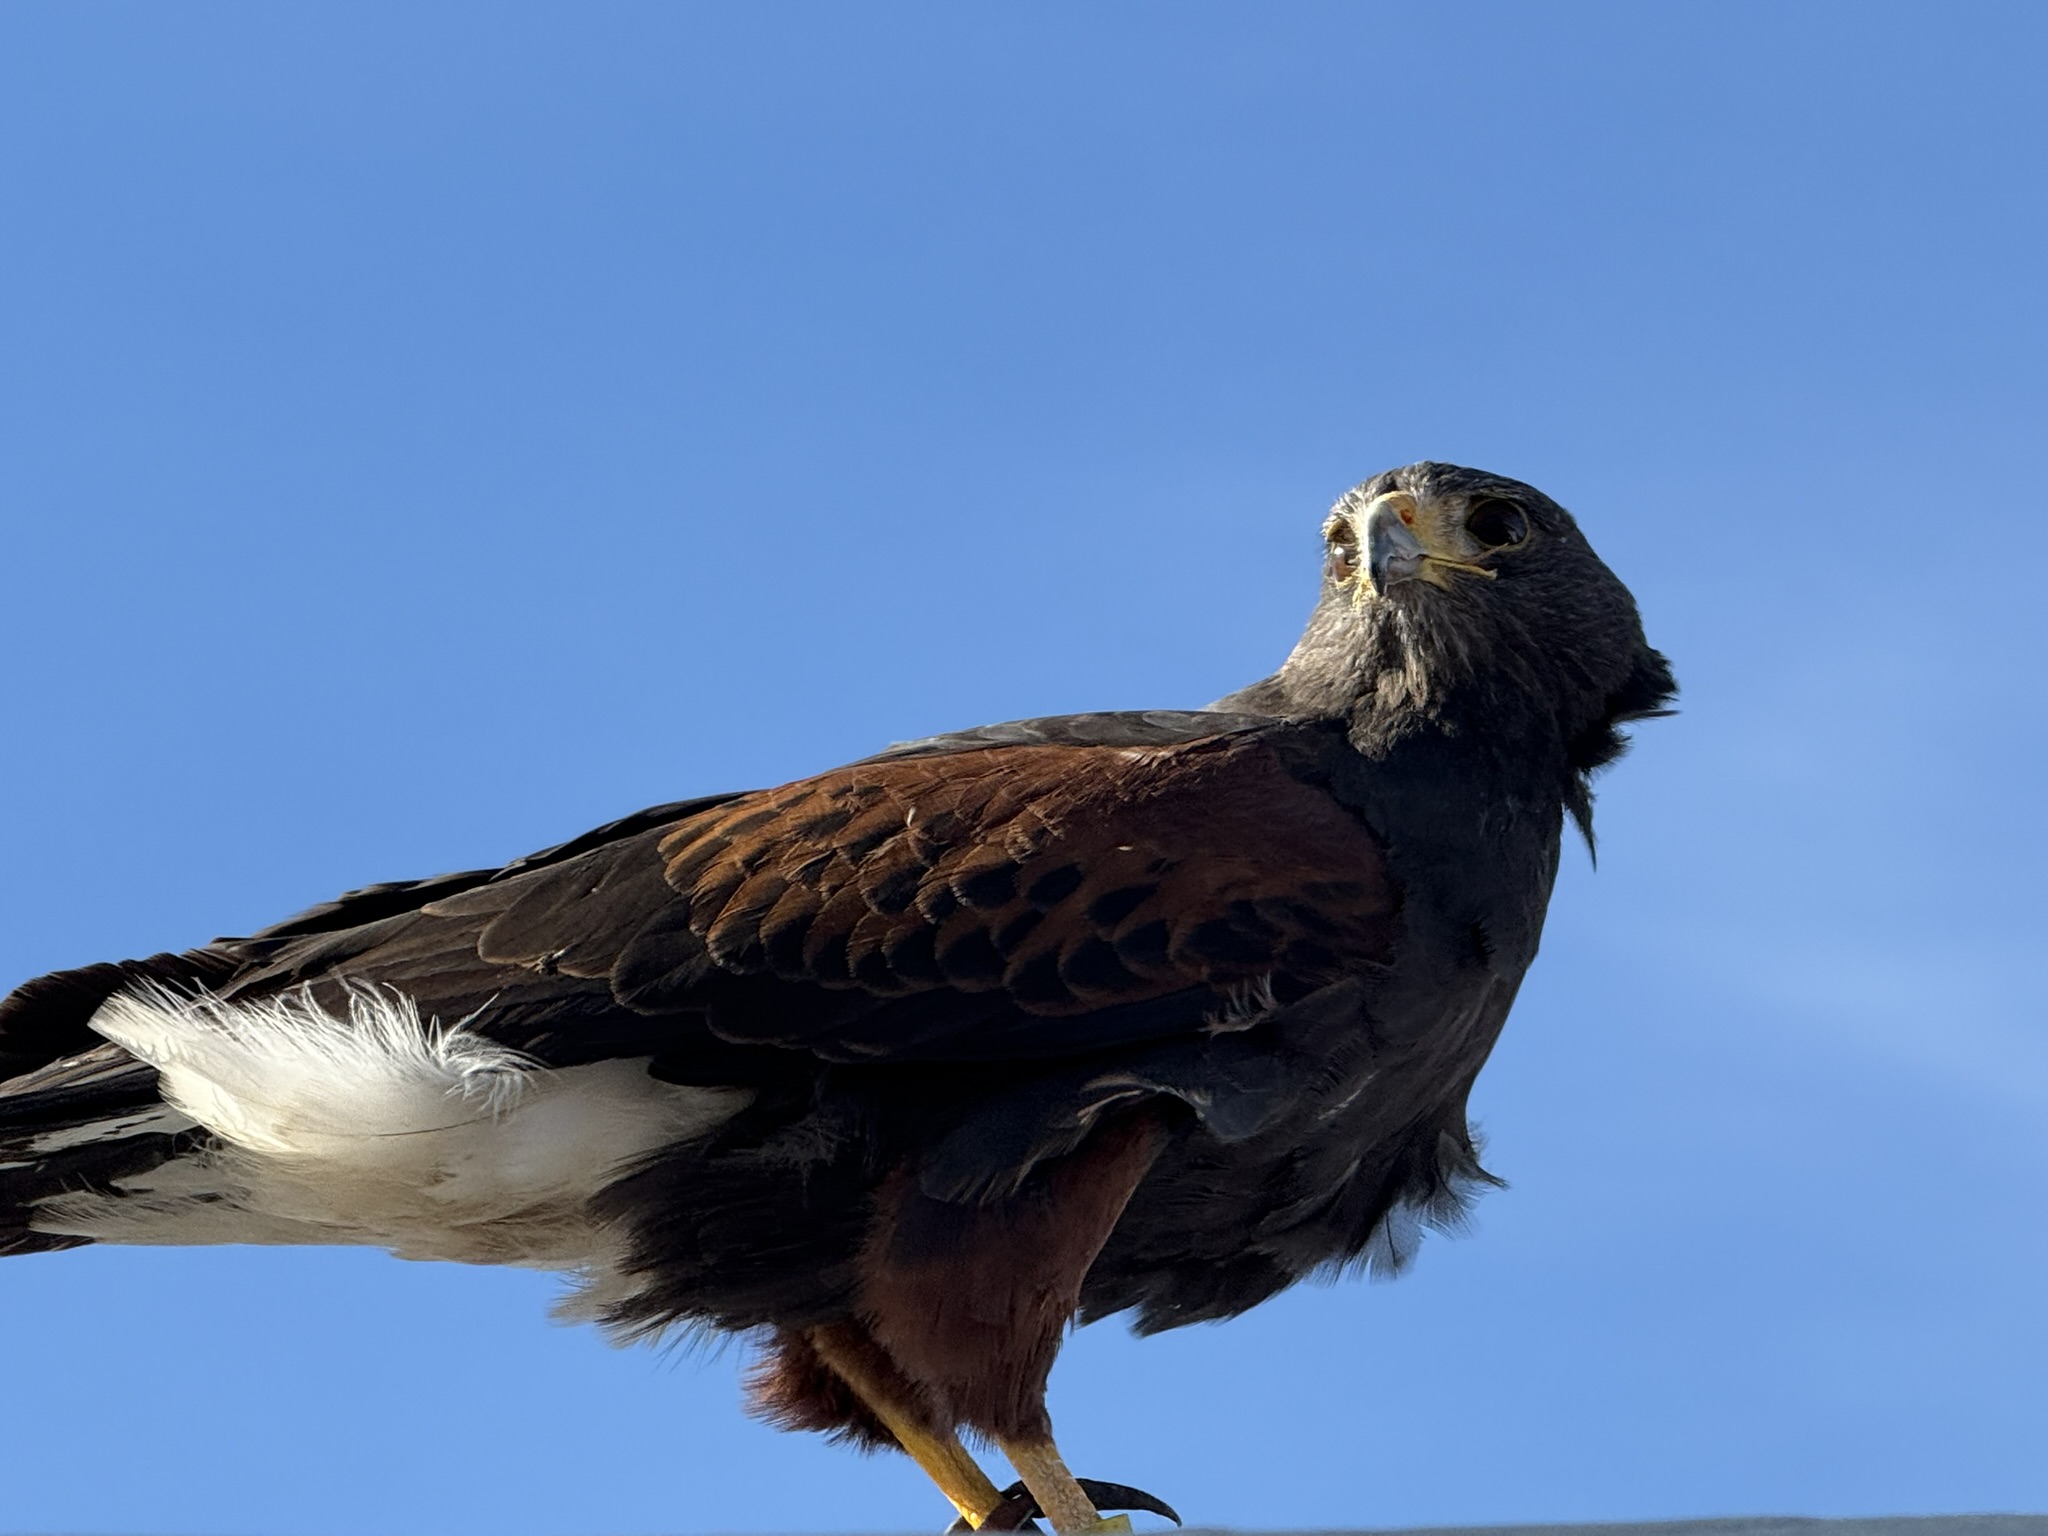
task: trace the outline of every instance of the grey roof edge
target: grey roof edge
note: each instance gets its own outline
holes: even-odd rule
[[[2048,1536],[2048,1513],[1975,1513],[1900,1516],[1846,1517],[1759,1515],[1630,1522],[1625,1521],[1410,1527],[1310,1527],[1285,1529],[1201,1525],[1188,1527],[1170,1536]]]
[[[1973,1514],[1866,1517],[1837,1517],[1761,1515],[1634,1522],[1584,1522],[1545,1524],[1385,1528],[1319,1528],[1280,1532],[1260,1532],[1222,1527],[1189,1527],[1181,1536],[2048,1536],[2048,1514],[1981,1513]]]

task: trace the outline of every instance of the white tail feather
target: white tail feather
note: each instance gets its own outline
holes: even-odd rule
[[[415,1001],[397,990],[352,981],[346,984],[347,1018],[330,1015],[307,988],[251,1002],[227,1002],[206,993],[186,996],[158,985],[110,998],[91,1021],[94,1029],[160,1070],[166,1100],[235,1146],[262,1154],[383,1161],[374,1144],[385,1138],[429,1134],[493,1119],[520,1102],[536,1064],[522,1054],[464,1030],[423,1023]]]
[[[643,1060],[611,1060],[553,1069],[465,1029],[422,1020],[413,998],[391,988],[345,982],[346,1017],[328,1012],[308,988],[248,1003],[148,987],[107,1001],[92,1020],[94,1029],[158,1069],[164,1100],[218,1137],[220,1144],[117,1183],[110,1193],[57,1196],[41,1205],[38,1228],[118,1242],[340,1242],[385,1245],[404,1256],[584,1269],[603,1277],[615,1241],[589,1213],[589,1200],[635,1161],[722,1124],[752,1098],[745,1089],[677,1086],[652,1079]]]

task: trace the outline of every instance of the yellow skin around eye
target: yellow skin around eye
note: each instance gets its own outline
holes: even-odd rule
[[[1465,499],[1421,501],[1410,492],[1396,491],[1384,493],[1355,512],[1343,509],[1333,512],[1324,529],[1333,577],[1351,588],[1354,604],[1379,596],[1358,557],[1363,520],[1383,504],[1390,504],[1422,546],[1423,565],[1415,576],[1446,591],[1459,573],[1495,580],[1498,571],[1460,555],[1484,552],[1464,529]]]

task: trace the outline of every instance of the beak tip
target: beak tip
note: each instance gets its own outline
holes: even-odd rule
[[[1420,574],[1427,557],[1426,550],[1391,498],[1384,498],[1372,507],[1365,520],[1364,533],[1366,574],[1375,595],[1384,597],[1393,583],[1414,578]]]

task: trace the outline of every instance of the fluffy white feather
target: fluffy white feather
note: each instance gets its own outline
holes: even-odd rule
[[[98,1011],[91,1027],[159,1070],[164,1098],[224,1139],[247,1151],[297,1157],[386,1160],[410,1155],[387,1139],[440,1132],[492,1119],[520,1101],[534,1065],[519,1053],[466,1031],[424,1023],[412,998],[392,988],[348,984],[346,1018],[330,1015],[307,988],[251,1002],[227,1002],[206,993],[186,996],[157,985],[115,996]]]
[[[555,1070],[457,1026],[422,1020],[414,1000],[395,989],[353,983],[346,988],[346,1015],[327,1012],[309,989],[246,1003],[152,988],[114,997],[96,1014],[92,1027],[159,1070],[164,1099],[223,1143],[120,1183],[116,1195],[60,1196],[41,1207],[37,1226],[120,1243],[362,1243],[388,1247],[404,1256],[595,1270],[599,1281],[610,1262],[610,1242],[588,1211],[589,1200],[624,1168],[663,1147],[704,1134],[747,1104],[747,1091],[667,1085],[648,1076],[645,1061],[609,1061]]]

